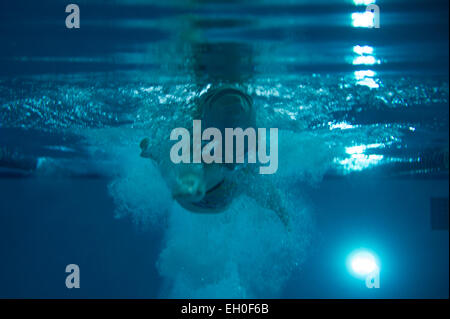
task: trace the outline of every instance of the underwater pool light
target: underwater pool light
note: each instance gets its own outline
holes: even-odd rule
[[[349,268],[353,274],[359,277],[365,277],[379,270],[379,266],[376,257],[370,252],[366,250],[359,250],[352,253],[349,257]]]
[[[352,261],[352,268],[354,272],[360,275],[366,275],[374,271],[377,267],[376,263],[372,255],[369,254],[366,256],[360,254],[360,255],[354,257]]]

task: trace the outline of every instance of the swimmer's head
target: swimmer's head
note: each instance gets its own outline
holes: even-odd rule
[[[205,95],[201,103],[202,117],[202,124],[206,127],[214,127],[220,130],[223,136],[225,135],[225,128],[235,128],[239,127],[244,130],[250,127],[256,128],[256,120],[251,97],[245,93],[238,89],[227,87],[212,90]]]
[[[203,177],[197,172],[188,172],[183,174],[178,177],[174,186],[173,193],[173,197],[178,200],[186,201],[191,202],[196,202],[200,201],[204,198],[206,191],[206,186]]]

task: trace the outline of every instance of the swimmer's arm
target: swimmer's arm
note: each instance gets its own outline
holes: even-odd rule
[[[158,144],[159,143],[153,144],[151,143],[149,138],[147,137],[141,140],[139,147],[140,146],[141,151],[140,156],[144,158],[148,158],[154,161],[158,164],[161,164],[161,159],[156,150],[162,146]]]
[[[275,188],[271,189],[270,189],[265,193],[266,198],[262,198],[264,202],[260,204],[264,207],[269,209],[275,212],[287,229],[290,230],[290,225],[289,216],[287,211],[283,203],[279,189]]]
[[[249,185],[245,189],[247,195],[251,197],[261,206],[267,209],[274,211],[288,230],[290,230],[290,223],[288,211],[283,203],[281,192],[276,186],[271,183],[263,182],[255,179],[253,185]]]
[[[141,150],[140,156],[144,158],[152,158],[152,155],[150,151],[150,139],[147,137],[140,142],[140,146]]]

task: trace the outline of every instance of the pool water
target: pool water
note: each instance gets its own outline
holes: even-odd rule
[[[380,28],[373,27],[373,18],[364,13],[366,5],[376,1],[329,0],[191,1],[98,0],[77,2],[80,9],[80,29],[66,29],[66,1],[20,1],[0,3],[0,297],[70,298],[448,298],[448,148],[449,114],[448,1],[390,0],[376,2],[380,10]],[[223,214],[196,214],[186,211],[171,198],[170,191],[154,163],[140,156],[139,142],[147,136],[156,141],[167,141],[171,128],[191,126],[194,105],[209,89],[231,85],[249,94],[253,99],[258,127],[279,128],[279,168],[275,175],[255,178],[253,193],[262,198],[278,191],[293,223],[289,232],[273,212],[258,205],[258,199],[242,193]],[[380,288],[368,289],[363,280],[353,277],[347,266],[347,257],[360,248],[375,253],[379,264]],[[65,266],[77,263],[81,273],[81,289],[65,288]],[[437,198],[444,204],[437,208],[431,203]]]

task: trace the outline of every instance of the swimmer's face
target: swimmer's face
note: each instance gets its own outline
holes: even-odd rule
[[[197,202],[203,199],[206,191],[206,187],[204,182],[202,176],[197,173],[187,173],[178,177],[173,193],[173,197],[176,199],[185,200],[191,202]]]

